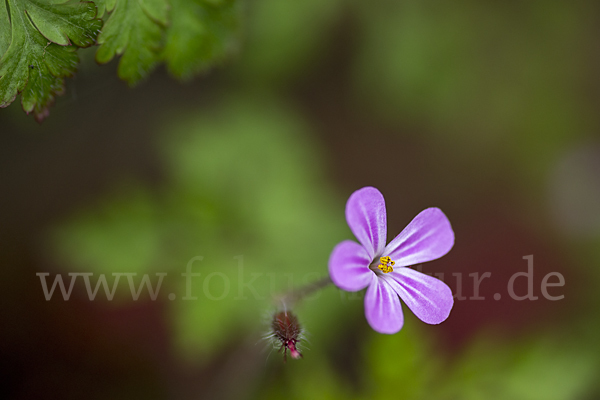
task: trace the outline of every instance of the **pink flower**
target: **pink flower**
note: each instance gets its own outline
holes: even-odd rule
[[[358,291],[367,287],[365,298],[365,315],[368,322],[375,331],[387,334],[397,333],[402,327],[404,321],[400,298],[417,317],[428,324],[438,324],[447,319],[453,305],[453,296],[449,287],[443,282],[407,267],[440,258],[450,250],[454,243],[454,235],[449,221],[439,208],[428,208],[417,215],[402,232],[386,245],[387,227],[385,201],[381,193],[373,187],[365,187],[353,193],[348,200],[346,207],[346,220],[351,230],[360,243],[349,240],[341,242],[333,249],[329,261],[329,273],[335,285],[346,291]]]

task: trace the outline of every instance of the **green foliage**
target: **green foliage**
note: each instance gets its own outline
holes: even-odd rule
[[[211,2],[204,0],[171,0],[172,8],[171,16],[172,22],[167,31],[166,43],[163,54],[167,63],[170,72],[176,77],[186,79],[205,69],[213,63],[221,60],[236,47],[239,6],[239,1],[231,0],[215,1]]]
[[[165,61],[170,72],[177,78],[188,79],[226,57],[237,45],[241,0],[97,0],[93,3],[70,0],[61,0],[49,2],[41,0],[8,0],[0,5],[0,76],[0,107],[6,107],[14,101],[18,93],[22,93],[22,104],[26,112],[32,112],[39,121],[48,114],[48,108],[56,97],[64,92],[64,78],[74,75],[79,61],[76,51],[78,47],[87,47],[96,43],[100,45],[96,54],[96,61],[101,64],[107,63],[117,56],[121,56],[118,68],[118,76],[132,86],[140,82],[161,62]],[[101,18],[107,20],[103,28]]]
[[[63,92],[64,78],[74,74],[79,60],[75,51],[77,47],[86,47],[93,44],[103,22],[95,19],[96,11],[93,3],[68,2],[61,4],[49,3],[38,0],[9,0],[0,6],[0,22],[0,50],[5,50],[0,62],[0,107],[6,107],[15,99],[18,93],[22,93],[21,103],[27,113],[33,112],[36,119],[40,120],[46,116],[55,96]],[[6,22],[10,13],[10,24]]]
[[[6,29],[0,29],[0,59],[8,48],[10,44],[11,40],[11,34],[10,30],[5,28]],[[6,7],[6,2],[0,4],[0,27],[10,27],[10,21],[8,13],[8,9]]]
[[[110,10],[114,9],[115,5],[115,4],[117,0],[95,0],[94,3],[96,4],[97,10],[97,17],[100,18],[104,17],[105,13],[109,10]]]
[[[95,59],[100,63],[105,63],[122,54],[118,70],[119,77],[125,80],[131,85],[135,85],[157,66],[160,61],[165,61],[171,73],[178,78],[187,79],[204,70],[216,62],[221,61],[236,45],[239,22],[240,0],[211,1],[207,0],[103,0],[98,3],[100,12],[108,11],[112,13],[98,39],[100,46]]]
[[[167,22],[167,14],[168,4],[166,0],[114,0],[109,2],[105,2],[104,7],[111,13],[98,39],[99,48],[96,54],[96,60],[101,64],[109,62],[117,55],[122,55],[118,69],[118,74],[121,79],[125,80],[131,85],[136,84],[156,66],[160,58],[160,50],[163,30]]]

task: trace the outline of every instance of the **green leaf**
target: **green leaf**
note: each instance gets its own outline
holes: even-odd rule
[[[6,107],[14,101],[18,93],[22,93],[21,103],[27,113],[33,112],[36,119],[41,121],[48,113],[48,108],[53,102],[56,95],[62,94],[64,87],[64,77],[71,76],[75,73],[78,60],[75,47],[85,47],[93,45],[103,22],[95,18],[97,9],[92,2],[70,2],[62,4],[55,4],[38,0],[8,0],[6,4],[10,15],[9,23],[5,23],[7,18],[6,7],[0,7],[0,21],[3,22],[0,29],[0,50],[6,50],[0,60],[0,107]]]
[[[95,0],[94,3],[96,4],[97,8],[97,16],[98,18],[102,18],[107,10],[111,10],[114,9],[115,4],[116,0]]]
[[[160,59],[163,28],[167,23],[168,3],[164,0],[106,0],[102,2],[102,7],[111,12],[110,16],[98,38],[98,43],[101,45],[96,54],[96,61],[103,64],[108,62],[118,55],[122,55],[118,69],[118,74],[120,78],[127,81],[130,85],[134,85],[146,76],[156,65]]]
[[[0,59],[8,48],[10,44],[11,38],[11,33],[9,29],[3,28],[5,29],[0,29]],[[2,2],[0,5],[0,27],[6,27],[10,26],[10,22],[8,14],[8,10],[6,7],[6,3]]]
[[[240,13],[240,0],[211,1],[205,0],[171,0],[171,24],[167,30],[167,36],[165,48],[163,54],[169,70],[174,76],[184,79],[190,78],[194,74],[207,69],[212,63],[220,61],[236,48]]]

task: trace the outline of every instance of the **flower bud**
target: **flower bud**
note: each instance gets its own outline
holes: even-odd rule
[[[283,350],[284,360],[286,362],[287,351],[288,349],[292,358],[296,359],[303,357],[297,347],[298,342],[300,342],[302,338],[302,330],[296,316],[289,311],[279,311],[274,314],[271,326],[272,331],[271,336],[276,343],[280,344],[279,351]]]

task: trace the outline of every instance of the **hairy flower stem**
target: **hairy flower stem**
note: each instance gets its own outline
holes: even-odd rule
[[[293,289],[282,295],[278,296],[275,300],[285,309],[292,309],[297,303],[316,291],[321,289],[327,286],[332,283],[331,278],[327,276],[297,289]]]

